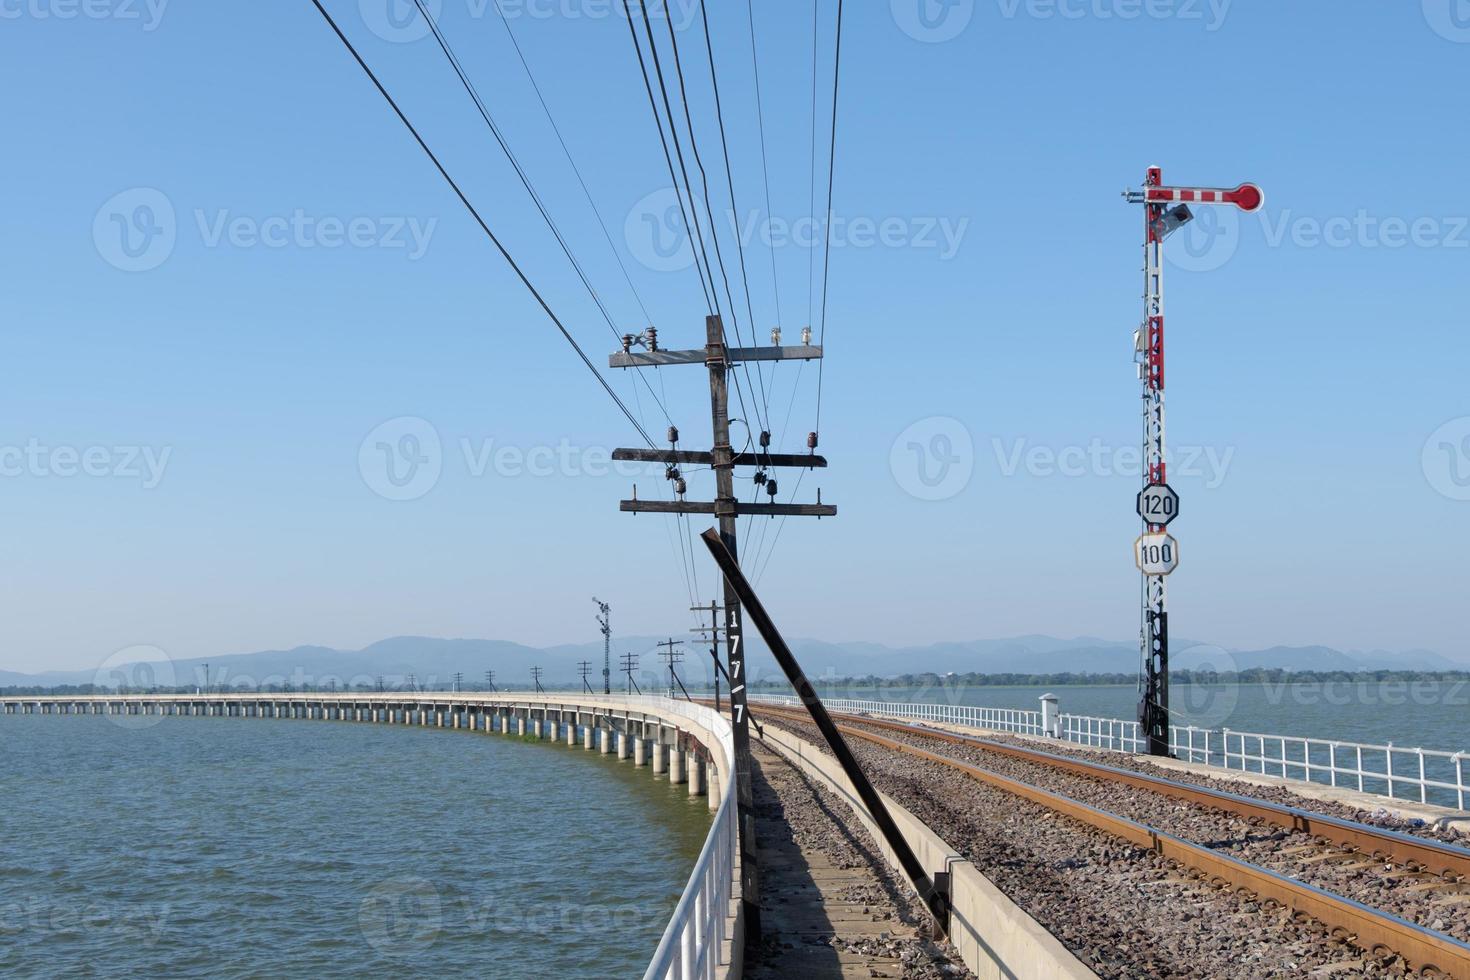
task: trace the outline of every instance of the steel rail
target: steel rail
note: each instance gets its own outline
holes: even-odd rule
[[[957,770],[969,777],[1050,809],[1190,868],[1214,882],[1247,891],[1319,921],[1331,931],[1343,933],[1355,945],[1371,954],[1387,951],[1399,955],[1421,973],[1470,980],[1470,945],[1383,911],[1334,894],[1060,794],[994,773],[989,770],[854,726],[849,720],[838,724],[846,735]],[[791,720],[805,720],[793,710],[761,706],[759,711]],[[879,727],[891,727],[927,735],[933,731],[887,722]],[[872,719],[860,718],[860,724],[874,724]],[[958,736],[945,741],[972,741]]]
[[[1442,875],[1454,875],[1470,883],[1470,849],[1285,805],[1116,767],[943,730],[868,716],[846,715],[872,727],[917,734],[947,742],[971,745],[991,752],[1129,786],[1249,819],[1258,819],[1282,829],[1314,835],[1349,850]]]

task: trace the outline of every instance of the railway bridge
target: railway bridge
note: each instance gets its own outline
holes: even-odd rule
[[[753,703],[752,765],[758,876],[742,878],[731,724],[712,705],[666,698],[566,694],[376,692],[132,694],[0,698],[4,715],[99,715],[126,726],[225,720],[413,726],[518,738],[524,741],[617,757],[690,795],[709,797],[709,834],[644,975],[650,978],[913,976],[1031,978],[1260,976],[1470,978],[1470,854],[1448,808],[1438,822],[1401,818],[1435,808],[1390,812],[1380,797],[1289,780],[1227,781],[1216,767],[1163,765],[1146,757],[969,725],[907,719],[873,710],[832,713],[843,744],[882,799],[876,814],[804,706],[793,701]],[[741,880],[759,882],[759,938],[747,934]],[[941,915],[918,896],[931,885],[942,890]],[[926,880],[915,881],[903,854],[916,858]]]

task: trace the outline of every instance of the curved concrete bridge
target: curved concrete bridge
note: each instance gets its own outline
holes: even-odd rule
[[[657,697],[552,694],[436,693],[377,692],[373,693],[249,694],[245,693],[2,697],[0,710],[8,714],[105,715],[127,720],[175,717],[227,717],[411,725],[558,740],[626,760],[688,787],[689,795],[706,795],[715,815],[703,849],[645,975],[645,980],[739,977],[743,939],[739,895],[740,874],[733,789],[734,750],[730,721],[707,706]]]

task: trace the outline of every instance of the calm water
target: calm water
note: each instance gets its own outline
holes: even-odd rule
[[[500,735],[312,721],[164,718],[137,730],[105,717],[0,716],[0,976],[202,976],[220,977],[401,975],[610,978],[642,975],[709,828],[707,802],[609,757],[548,743],[535,745]]]
[[[1262,733],[1454,751],[1470,750],[1470,683],[1346,682],[1338,684],[1173,686],[1172,697],[1175,723]],[[1062,712],[1134,721],[1138,694],[1133,686],[1025,687],[942,687],[901,689],[839,688],[821,687],[824,696],[884,701],[916,701],[1039,710],[1039,696],[1050,691],[1058,696]]]

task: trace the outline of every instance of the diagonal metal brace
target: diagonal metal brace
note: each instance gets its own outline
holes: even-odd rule
[[[927,907],[939,932],[948,936],[951,906],[947,893],[927,872],[896,825],[885,803],[864,772],[812,686],[735,560],[715,529],[709,529],[700,536],[737,595],[745,612],[755,624],[830,748],[912,884]]]

